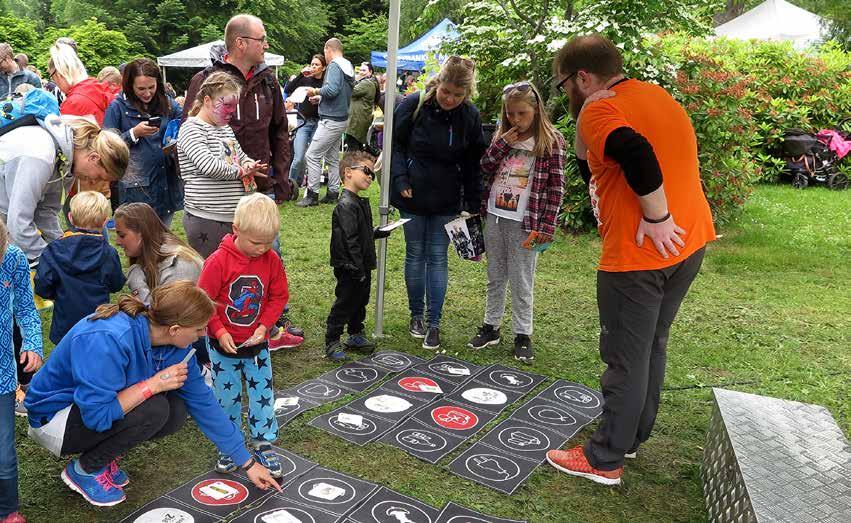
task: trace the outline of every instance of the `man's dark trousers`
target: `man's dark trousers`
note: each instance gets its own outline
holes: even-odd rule
[[[600,354],[607,367],[600,379],[605,402],[600,424],[585,447],[585,454],[592,466],[599,470],[613,470],[622,467],[625,453],[632,452],[650,436],[658,410],[666,363],[666,348],[670,329],[682,301],[701,266],[705,251],[705,246],[676,265],[657,270],[597,273],[597,297],[600,320]]]
[[[339,340],[346,326],[349,334],[363,333],[367,306],[369,301],[371,286],[371,272],[367,272],[361,281],[361,275],[342,268],[335,268],[334,273],[337,280],[335,291],[336,298],[333,304],[327,320],[326,345]]]

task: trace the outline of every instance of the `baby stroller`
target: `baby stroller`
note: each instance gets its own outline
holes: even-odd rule
[[[786,132],[781,146],[782,156],[786,161],[786,166],[782,174],[791,181],[793,187],[803,189],[812,184],[818,183],[825,184],[832,190],[844,190],[848,188],[849,181],[847,175],[839,171],[837,167],[841,159],[835,147],[830,142],[838,136],[840,140],[846,137],[840,132],[829,132],[823,131],[817,134],[813,134],[797,129],[793,129]]]

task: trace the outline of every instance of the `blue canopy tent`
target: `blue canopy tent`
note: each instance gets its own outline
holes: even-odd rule
[[[398,50],[397,61],[398,70],[422,70],[425,66],[426,57],[429,52],[436,52],[444,40],[457,40],[459,36],[454,23],[448,19],[444,19],[414,42]],[[371,51],[371,61],[374,67],[387,68],[387,52],[379,51]],[[443,61],[442,57],[438,57],[439,62]]]

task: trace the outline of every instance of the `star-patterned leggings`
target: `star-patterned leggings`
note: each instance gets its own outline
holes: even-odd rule
[[[241,427],[241,417],[243,390],[243,379],[248,397],[248,422],[249,434],[252,440],[272,442],[277,441],[278,431],[278,423],[274,413],[274,389],[272,383],[272,375],[270,353],[266,347],[254,358],[234,358],[224,356],[214,348],[210,353],[213,375],[213,389],[218,402],[230,419]]]

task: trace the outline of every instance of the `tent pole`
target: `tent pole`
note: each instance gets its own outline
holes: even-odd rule
[[[393,118],[396,92],[395,79],[397,72],[397,55],[399,36],[400,0],[390,0],[388,27],[387,83],[384,108],[384,129],[382,155],[381,187],[379,208],[380,226],[386,225],[388,221],[389,209],[390,172],[391,160],[391,146],[393,138]],[[374,338],[383,337],[383,319],[387,251],[387,238],[379,240],[379,251],[377,262],[377,285],[376,292]]]
[[[164,66],[162,68],[163,84],[164,86],[167,82],[166,75],[166,67]]]

